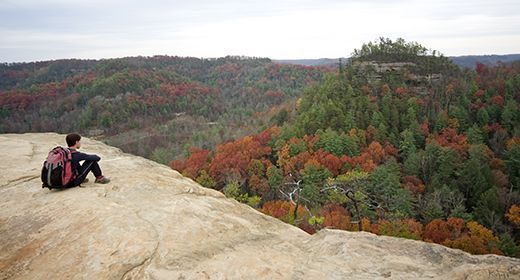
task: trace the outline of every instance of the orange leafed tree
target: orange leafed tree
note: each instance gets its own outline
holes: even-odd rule
[[[278,200],[273,200],[265,203],[260,210],[262,212],[269,215],[282,220],[283,221],[288,222],[293,218],[294,208],[295,210],[295,205],[288,201]],[[305,210],[303,206],[299,205],[297,212],[297,216],[299,217],[303,216]]]
[[[375,141],[371,142],[365,152],[367,152],[370,156],[372,160],[375,164],[377,164],[381,163],[385,155],[385,151],[383,147],[379,142]]]
[[[502,255],[502,253],[497,247],[499,239],[493,235],[493,232],[485,227],[474,221],[471,221],[466,224],[467,232],[460,237],[454,240],[446,239],[442,244],[449,247],[454,248],[460,249],[473,254],[489,254],[489,253]]]
[[[401,237],[418,240],[420,240],[422,235],[422,224],[418,222],[413,219],[407,219],[403,220],[396,220],[390,221],[384,220],[380,220],[376,228],[377,230],[377,234],[390,236]]]
[[[350,158],[345,158],[345,161],[349,163],[352,166],[358,166],[362,168],[366,172],[370,172],[374,170],[377,165],[381,163],[386,155],[385,149],[383,147],[380,143],[376,141],[372,141],[366,149],[358,156]],[[391,150],[391,147],[388,148]]]
[[[508,211],[506,215],[507,219],[514,225],[518,228],[520,228],[520,208],[518,205],[514,204],[513,204]]]

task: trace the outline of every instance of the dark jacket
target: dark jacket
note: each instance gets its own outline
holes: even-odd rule
[[[72,156],[72,166],[73,172],[77,172],[79,169],[81,165],[80,164],[81,161],[98,161],[102,158],[98,157],[100,156],[88,154],[80,152],[73,148],[68,148],[71,152]]]

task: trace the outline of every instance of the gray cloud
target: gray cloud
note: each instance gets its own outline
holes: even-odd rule
[[[205,56],[240,54],[281,58],[344,56],[367,40],[372,40],[380,36],[397,37],[419,41],[429,47],[439,49],[447,55],[481,53],[497,53],[520,52],[520,15],[520,2],[504,0],[498,1],[415,1],[411,0],[345,1],[334,0],[322,1],[229,0],[225,1],[180,1],[152,0],[148,1],[54,0],[38,1],[34,0],[0,1],[0,61],[20,61],[75,57],[90,58],[132,55],[148,55],[159,54]],[[489,40],[496,40],[492,46]]]

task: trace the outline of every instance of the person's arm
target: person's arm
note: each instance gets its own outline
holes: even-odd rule
[[[86,160],[87,161],[99,161],[101,158],[99,156],[92,154],[93,155],[80,152],[75,152],[74,155],[75,159],[79,162],[80,161]]]

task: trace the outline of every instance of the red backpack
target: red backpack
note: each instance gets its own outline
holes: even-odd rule
[[[72,152],[67,148],[62,147],[58,146],[51,150],[48,155],[47,158],[43,164],[41,176],[42,184],[42,188],[46,187],[50,189],[55,188],[66,188],[69,184],[75,178],[72,168]]]

